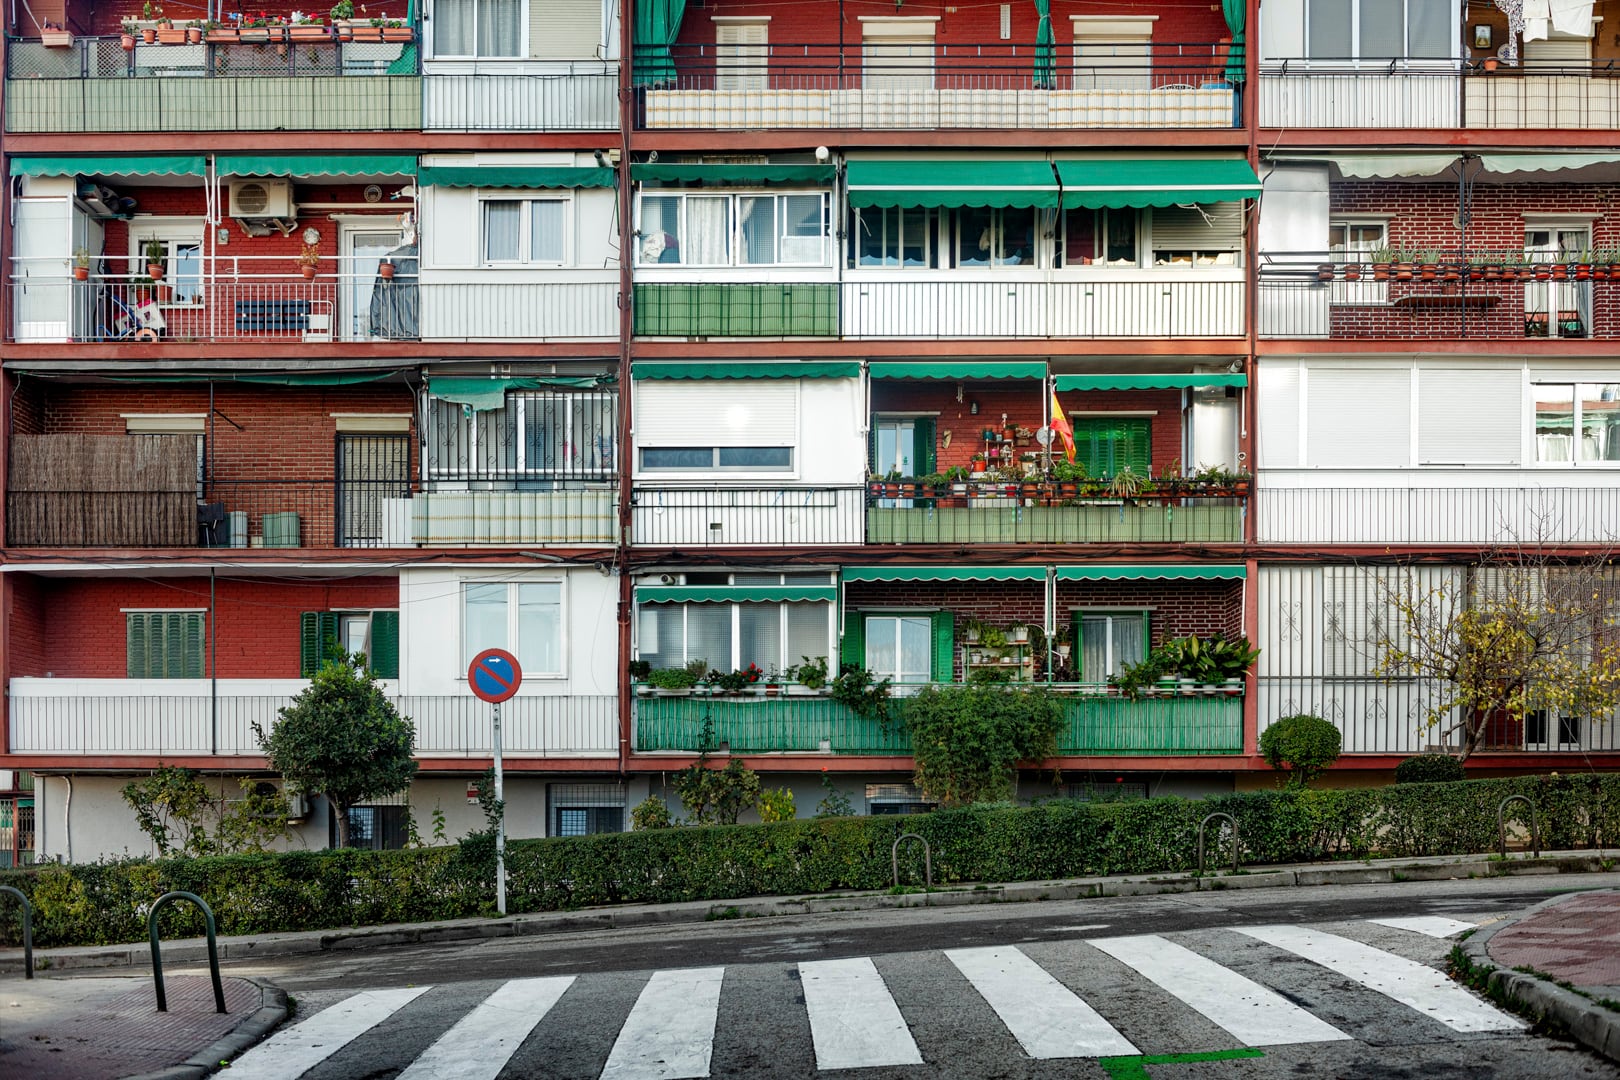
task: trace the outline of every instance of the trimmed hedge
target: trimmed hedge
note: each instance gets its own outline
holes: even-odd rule
[[[1117,803],[1047,802],[1030,808],[976,807],[909,817],[845,817],[753,825],[676,829],[514,842],[507,850],[509,911],[524,912],[617,903],[716,900],[888,887],[891,845],[900,832],[918,832],[931,844],[935,882],[1014,881],[1105,874],[1186,871],[1195,866],[1197,825],[1209,813],[1226,812],[1239,820],[1244,865],[1329,859],[1479,853],[1496,849],[1496,807],[1508,794],[1527,794],[1538,808],[1543,848],[1577,848],[1620,837],[1620,774],[1585,774],[1353,789],[1254,792],[1192,800],[1169,798]],[[493,913],[492,859],[455,845],[382,852],[347,850],[160,860],[140,859],[0,872],[0,883],[21,887],[36,903],[35,942],[43,947],[144,941],[146,912],[155,897],[172,888],[196,892],[213,905],[221,934],[266,933],[477,916]],[[201,935],[201,918],[178,905],[163,914],[165,937]],[[921,845],[902,848],[903,880],[921,881]],[[17,919],[3,906],[5,941],[16,944]],[[1511,821],[1527,820],[1522,802],[1510,806]]]

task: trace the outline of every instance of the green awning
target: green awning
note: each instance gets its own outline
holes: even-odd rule
[[[762,185],[795,184],[826,186],[832,184],[836,177],[836,166],[815,164],[690,164],[638,163],[631,166],[632,179],[638,182],[695,183],[714,186],[725,185]]]
[[[385,154],[332,154],[328,155],[219,155],[216,159],[216,175],[221,176],[256,177],[269,176],[307,177],[312,176],[414,176],[417,171],[417,158],[413,155]]]
[[[1213,580],[1242,579],[1246,578],[1246,567],[1241,564],[1173,564],[1059,566],[1056,571],[1057,581],[1095,580]]]
[[[636,592],[637,603],[711,603],[790,602],[835,602],[837,598],[837,585],[729,586],[637,586]]]
[[[911,581],[936,582],[963,581],[1045,581],[1047,568],[1040,566],[929,566],[897,566],[845,567],[841,574],[845,582],[888,582]]]
[[[468,405],[476,411],[489,411],[504,408],[507,390],[532,389],[547,386],[580,389],[586,389],[600,385],[600,380],[593,376],[549,376],[492,378],[484,377],[431,376],[427,379],[429,395],[454,403]]]
[[[1043,159],[996,160],[908,160],[850,161],[847,166],[848,201],[851,207],[1029,207],[1052,208],[1058,207],[1058,190],[1050,162]]]
[[[1216,374],[1128,375],[1059,375],[1054,378],[1055,389],[1059,391],[1083,391],[1182,388],[1209,386],[1227,386],[1246,387],[1248,383],[1246,374]]]
[[[856,378],[860,373],[859,361],[789,362],[717,362],[713,363],[648,361],[633,363],[632,378],[636,380],[795,378]]]
[[[207,159],[201,155],[132,156],[89,156],[13,157],[10,161],[10,176],[70,176],[93,175],[168,176],[205,176]]]
[[[1260,197],[1260,184],[1252,167],[1243,158],[1217,159],[1176,158],[1172,159],[1109,159],[1061,160],[1055,163],[1062,186],[1062,207],[1146,207],[1223,202]]]
[[[1045,379],[1047,365],[1041,361],[939,361],[935,362],[871,362],[868,368],[872,379],[930,379],[953,380],[1002,379]]]
[[[556,189],[579,188],[613,188],[616,183],[616,172],[612,167],[524,166],[489,167],[467,166],[423,166],[417,172],[417,183],[421,186]]]

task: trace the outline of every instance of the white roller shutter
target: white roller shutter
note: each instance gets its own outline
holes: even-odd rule
[[[1522,377],[1518,370],[1488,369],[1423,369],[1418,372],[1418,421],[1419,463],[1427,465],[1464,464],[1497,465],[1519,463],[1523,441]]]
[[[636,383],[636,444],[641,447],[763,447],[797,446],[799,382],[788,379],[740,379],[707,381],[651,380]]]
[[[1306,376],[1306,464],[1313,467],[1346,468],[1402,467],[1409,464],[1411,429],[1411,369],[1310,368]]]
[[[1290,468],[1299,466],[1300,400],[1300,371],[1296,365],[1263,364],[1256,378],[1258,421],[1256,436],[1260,468]]]
[[[536,59],[561,60],[593,59],[600,56],[602,29],[602,6],[600,0],[546,0],[542,2],[531,1],[529,6],[530,22],[530,57]]]
[[[1569,68],[1590,64],[1592,57],[1592,42],[1590,38],[1581,37],[1571,38],[1555,38],[1524,42],[1523,57],[1531,73],[1536,66]]]
[[[1152,210],[1152,246],[1157,250],[1235,251],[1242,248],[1243,221],[1242,204],[1237,201],[1193,207],[1163,207]]]

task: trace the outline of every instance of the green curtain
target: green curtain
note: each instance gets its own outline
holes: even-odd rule
[[[644,85],[674,82],[676,72],[671,49],[680,31],[686,0],[641,0],[635,6],[634,46],[632,59],[635,85]]]
[[[1232,36],[1232,43],[1229,51],[1226,69],[1226,77],[1229,82],[1239,83],[1244,81],[1246,51],[1245,38],[1246,0],[1222,0],[1224,17]]]
[[[1050,15],[1050,0],[1034,0],[1039,16],[1036,38],[1034,76],[1034,87],[1038,89],[1056,89],[1055,56],[1055,44]],[[1229,5],[1233,0],[1227,0]]]

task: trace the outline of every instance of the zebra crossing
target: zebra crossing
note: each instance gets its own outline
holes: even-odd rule
[[[387,1066],[405,1080],[490,1080],[528,1074],[513,1060],[531,1040],[554,1047],[576,1036],[607,1048],[578,1058],[578,1068],[544,1073],[616,1080],[679,1080],[727,1074],[715,1061],[729,1024],[781,1025],[783,1038],[763,1040],[786,1059],[798,1051],[794,1033],[806,1027],[813,1061],[781,1066],[780,1075],[882,1067],[892,1073],[937,1060],[933,1047],[954,1034],[930,1029],[944,1015],[960,1017],[954,1037],[991,1026],[1033,1062],[1175,1052],[1177,1033],[1202,1029],[1234,1049],[1350,1042],[1360,1037],[1342,1009],[1331,1022],[1314,1013],[1287,982],[1305,971],[1348,994],[1347,983],[1405,1024],[1431,1023],[1435,1037],[1517,1033],[1525,1026],[1406,953],[1436,955],[1436,946],[1401,948],[1396,941],[1445,938],[1473,925],[1450,919],[1422,916],[1368,921],[1329,930],[1293,925],[1247,926],[1165,936],[1148,934],[944,950],[933,953],[653,971],[646,976],[600,973],[510,979],[462,1011],[433,1005],[432,987],[361,991],[285,1028],[231,1063],[232,1080],[272,1080],[374,1074],[377,1055],[400,1051],[412,1056]],[[797,1009],[739,1008],[763,973],[798,985]],[[385,1033],[394,1030],[439,1032],[425,1048],[400,1048]],[[916,988],[902,985],[920,965],[936,965],[923,1008]],[[1167,1018],[1146,1031],[1127,1000]],[[627,1014],[591,994],[633,996]],[[1077,985],[1079,970],[1098,971],[1097,986]],[[941,987],[958,987],[948,1005],[938,1002]],[[584,1005],[557,1020],[571,999]],[[1368,936],[1392,947],[1380,948],[1356,938]]]

